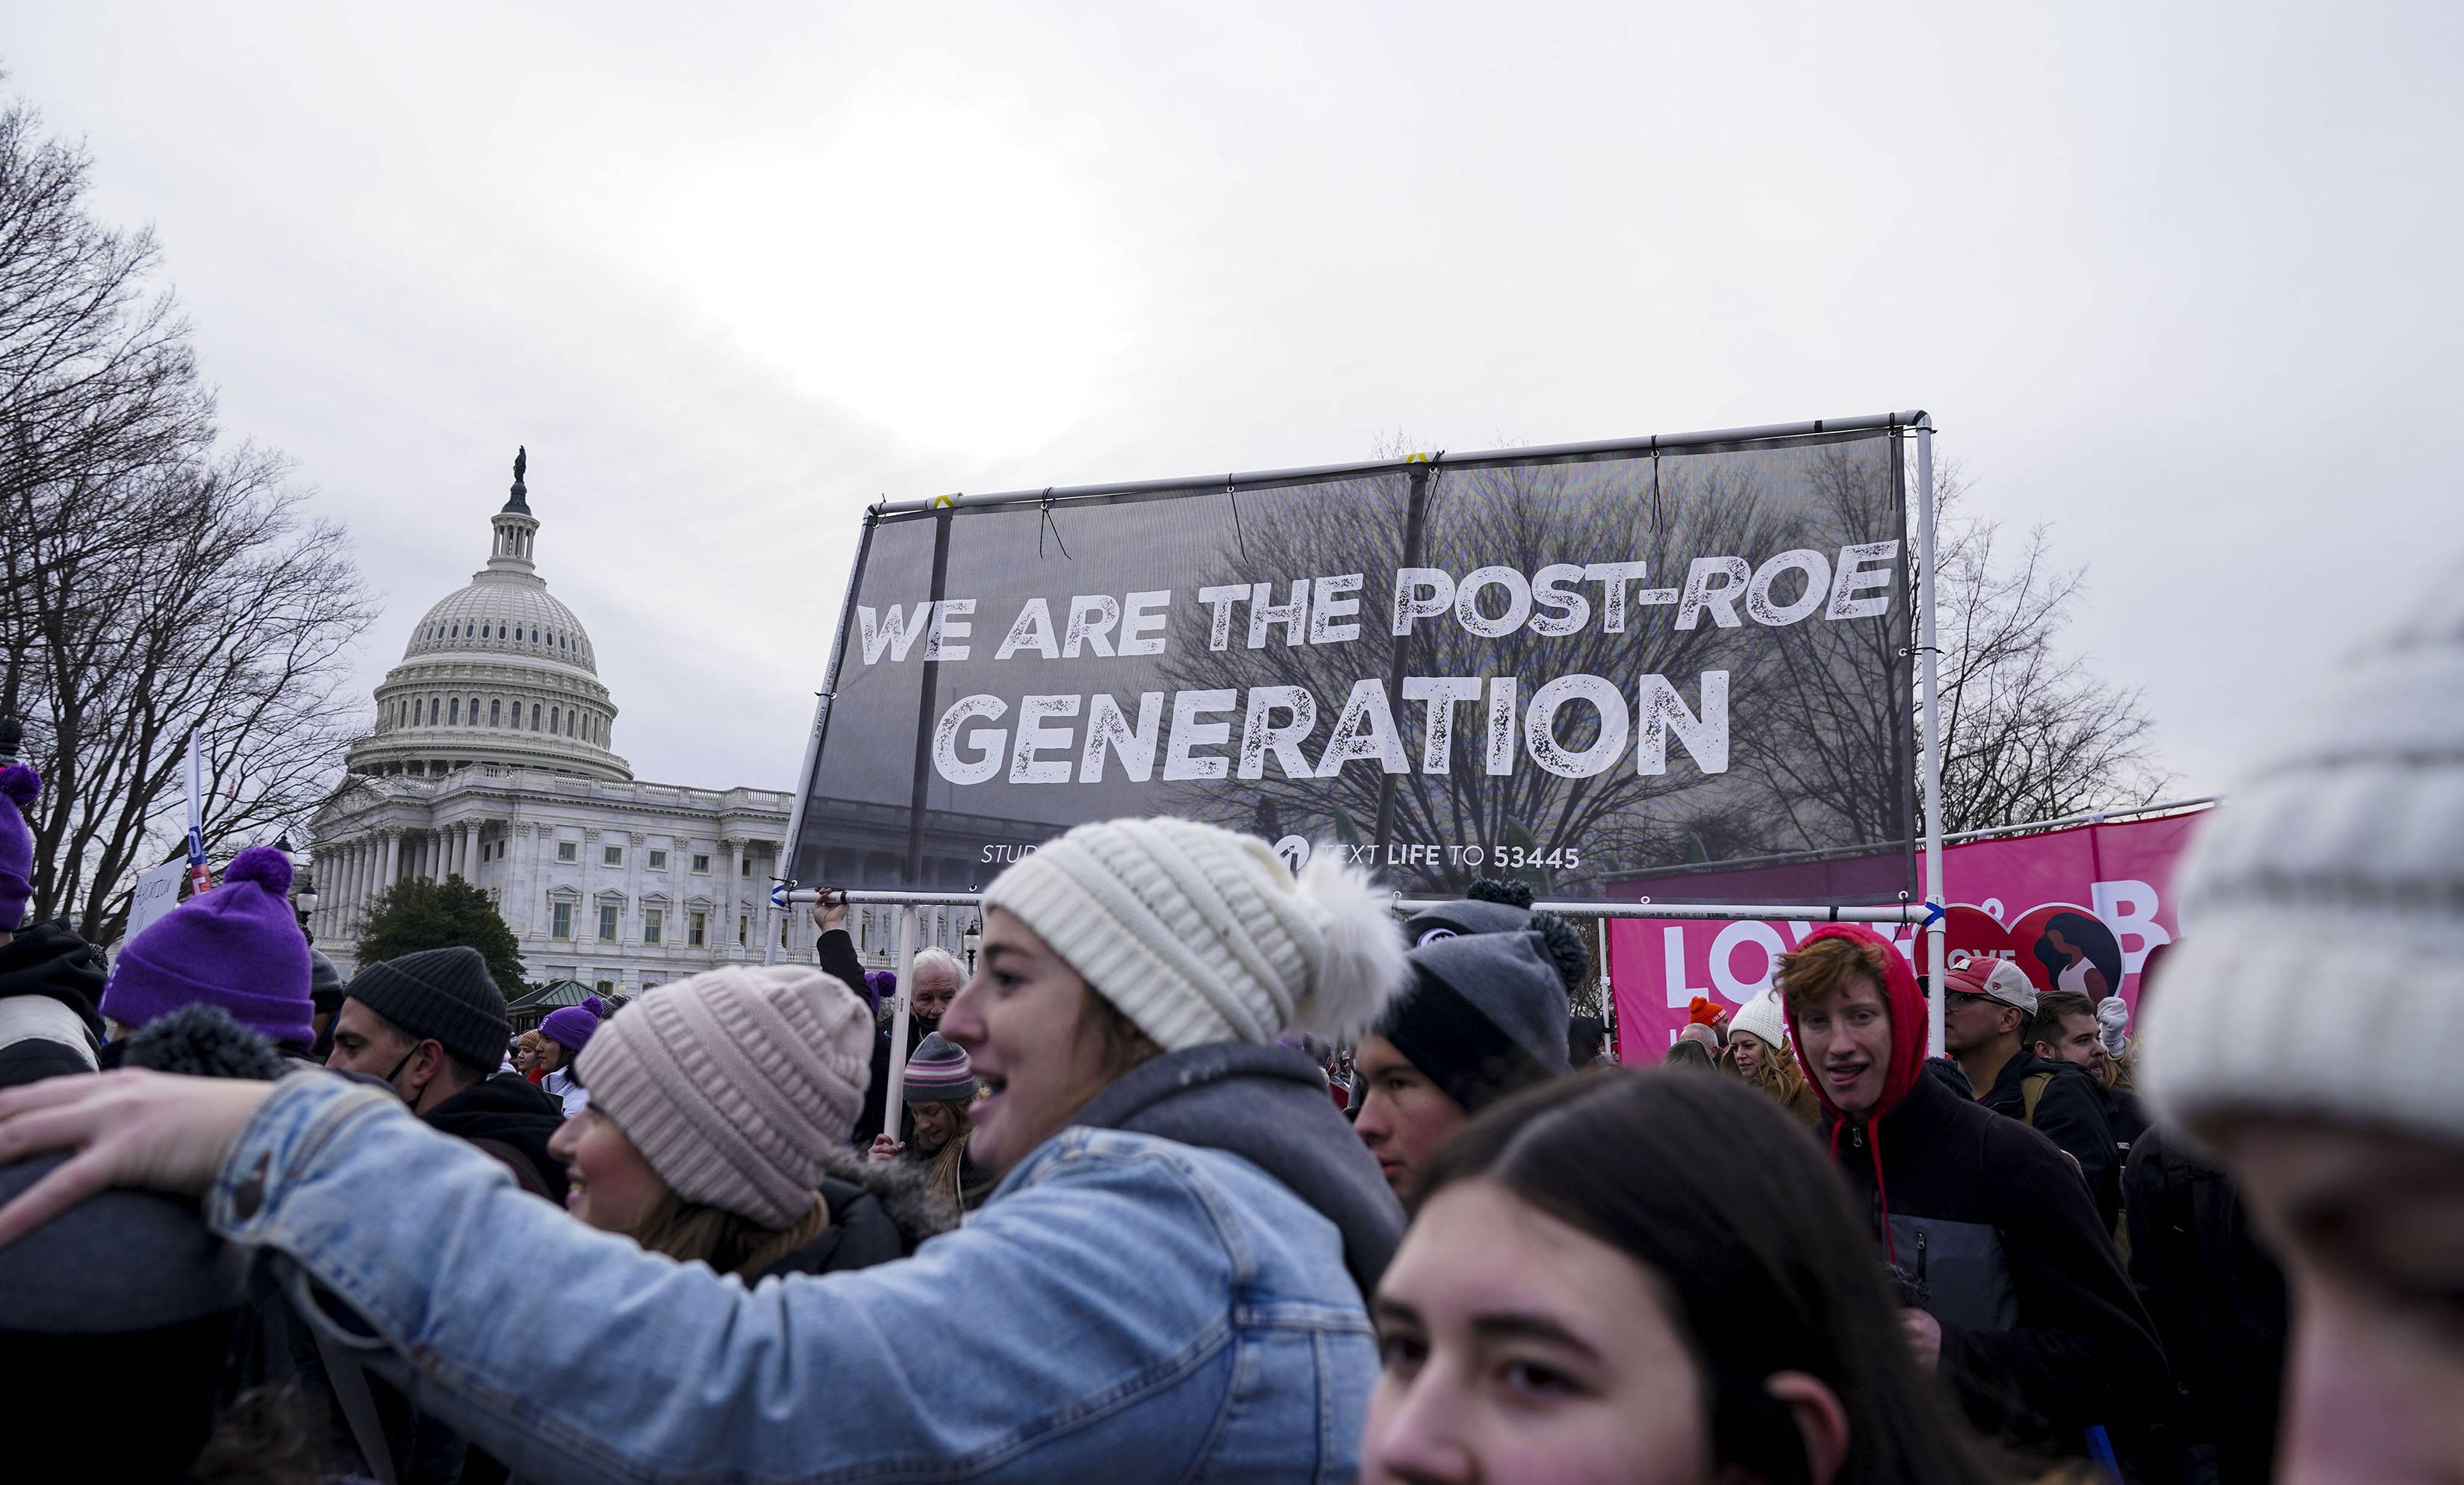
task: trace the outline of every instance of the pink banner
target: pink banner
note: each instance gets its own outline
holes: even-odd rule
[[[2012,959],[2043,989],[2073,988],[2096,997],[2117,993],[2135,1006],[2139,972],[2149,951],[2180,931],[2169,892],[2174,870],[2203,812],[1959,844],[1946,850],[1947,945],[1952,965],[1980,952]],[[1820,920],[1796,922],[1633,920],[1610,921],[1610,965],[1620,1059],[1639,1063],[1656,1062],[1685,1023],[1688,1002],[1698,994],[1733,1009],[1769,986],[1773,961],[1820,926]],[[1916,925],[1879,927],[1913,963],[1922,963]]]

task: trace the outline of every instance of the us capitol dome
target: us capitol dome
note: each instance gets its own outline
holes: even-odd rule
[[[430,605],[412,625],[401,660],[375,689],[373,729],[347,748],[343,780],[312,820],[313,940],[347,975],[355,971],[355,944],[381,895],[399,882],[463,880],[486,893],[515,934],[527,979],[547,991],[514,1008],[517,1025],[528,1027],[556,1005],[637,994],[671,979],[734,963],[762,963],[765,932],[774,936],[781,957],[812,962],[815,929],[802,909],[764,919],[794,800],[786,792],[745,787],[711,789],[640,781],[610,745],[618,709],[598,675],[594,644],[574,612],[550,593],[535,563],[540,521],[528,505],[526,450],[517,455],[510,496],[491,519],[490,555],[469,583]],[[887,910],[862,908],[849,924],[860,957],[886,967],[891,946]],[[957,948],[962,931],[954,907],[919,908],[919,941]],[[869,836],[854,818],[842,822],[849,845],[830,865],[851,883],[864,880]]]
[[[402,661],[376,689],[377,728],[348,752],[345,768],[355,775],[431,777],[477,765],[517,766],[589,778],[630,780],[630,768],[609,746],[617,709],[597,673],[592,644],[583,624],[537,573],[534,553],[540,524],[527,504],[525,449],[509,498],[493,519],[492,553],[469,584],[432,604],[413,628]]]

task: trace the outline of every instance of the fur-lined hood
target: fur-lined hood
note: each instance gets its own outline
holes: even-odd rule
[[[877,1163],[849,1148],[832,1151],[825,1167],[825,1177],[859,1187],[878,1200],[910,1252],[927,1239],[959,1226],[959,1214],[950,1204],[931,1191],[926,1181],[927,1167],[919,1163],[907,1161]]]

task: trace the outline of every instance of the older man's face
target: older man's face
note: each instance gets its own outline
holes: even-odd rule
[[[936,1024],[956,996],[959,988],[957,974],[945,965],[928,964],[914,970],[911,1014],[913,1017]]]

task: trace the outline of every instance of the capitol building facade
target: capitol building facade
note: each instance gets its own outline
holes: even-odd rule
[[[605,994],[629,994],[722,964],[761,962],[765,906],[795,801],[784,792],[755,788],[705,789],[639,781],[611,746],[618,708],[598,674],[589,634],[537,573],[534,549],[540,524],[528,506],[524,456],[505,506],[493,516],[490,557],[469,584],[433,604],[413,627],[402,660],[375,689],[376,726],[347,751],[345,779],[313,819],[314,942],[349,975],[354,943],[374,902],[395,882],[458,876],[486,892],[513,930],[531,981],[577,980]],[[861,912],[850,926],[867,962],[887,967],[891,949],[887,912]],[[811,958],[813,926],[801,910],[776,915],[781,956]],[[961,925],[946,910],[919,912],[920,942],[957,946]]]

